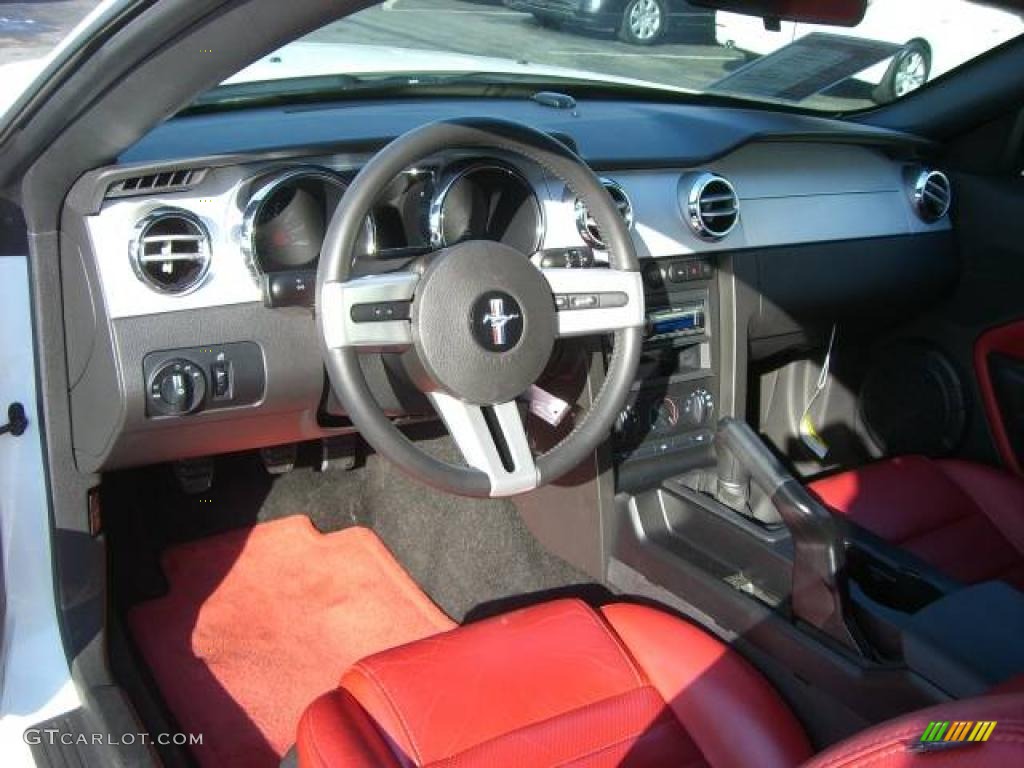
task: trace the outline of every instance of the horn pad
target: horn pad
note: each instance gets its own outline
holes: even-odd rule
[[[556,336],[556,315],[553,297],[546,279],[521,252],[500,243],[468,240],[441,251],[428,267],[418,285],[411,314],[417,353],[429,376],[446,391],[467,402],[479,405],[491,405],[513,400],[537,380],[548,363]]]

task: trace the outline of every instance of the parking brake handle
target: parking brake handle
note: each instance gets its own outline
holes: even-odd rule
[[[745,422],[725,417],[719,422],[715,443],[720,468],[729,467],[734,477],[745,473],[770,498],[790,533],[793,544],[791,607],[793,616],[823,631],[844,645],[862,654],[866,646],[858,640],[859,634],[848,622],[847,593],[845,582],[845,549],[839,527],[831,513],[806,490],[783,466]]]

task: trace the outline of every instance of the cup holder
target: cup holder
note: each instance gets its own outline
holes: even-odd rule
[[[847,571],[849,579],[856,583],[865,596],[881,606],[907,614],[915,613],[943,596],[944,591],[919,573],[883,559],[876,554],[854,545],[847,549]]]

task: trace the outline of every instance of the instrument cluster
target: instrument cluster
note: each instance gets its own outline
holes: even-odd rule
[[[388,186],[368,215],[353,259],[411,257],[471,239],[491,240],[507,244],[529,256],[540,248],[544,232],[543,208],[532,185],[516,167],[494,159],[472,159],[448,165],[407,169]],[[266,173],[247,187],[252,191],[244,203],[241,243],[251,269],[258,275],[315,270],[330,221],[353,177],[319,166],[298,166]]]

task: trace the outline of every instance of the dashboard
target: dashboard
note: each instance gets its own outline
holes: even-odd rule
[[[319,254],[332,213],[373,149],[418,121],[403,105],[379,105],[178,118],[156,130],[115,164],[92,172],[78,182],[64,211],[62,253],[75,451],[80,468],[93,471],[344,434],[353,429],[326,386],[311,309]],[[870,292],[875,299],[919,290],[947,259],[949,180],[922,160],[922,142],[829,121],[701,108],[643,105],[645,121],[627,120],[629,104],[582,104],[574,121],[533,103],[507,102],[501,116],[532,123],[571,145],[591,163],[626,221],[644,268],[650,332],[633,398],[621,417],[614,442],[619,461],[648,458],[705,443],[712,417],[741,410],[743,359],[752,333],[778,334],[808,307],[840,315]],[[388,270],[465,239],[490,239],[508,244],[538,264],[599,269],[607,260],[600,233],[572,190],[537,165],[499,152],[485,156],[454,148],[402,172],[373,205],[352,259],[356,269]],[[367,356],[363,367],[383,408],[398,420],[430,417],[386,355]],[[466,105],[431,102],[419,121],[444,108],[454,117]],[[619,157],[612,157],[603,130],[621,128]],[[947,194],[946,206],[929,209],[923,186]],[[330,137],[321,135],[328,121],[343,112]],[[853,243],[871,243],[860,252],[835,249]],[[798,264],[800,280],[785,279]],[[651,139],[653,123],[665,130]]]

